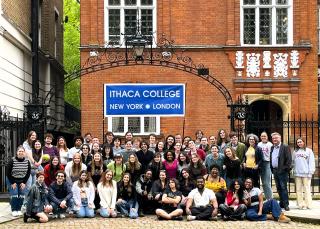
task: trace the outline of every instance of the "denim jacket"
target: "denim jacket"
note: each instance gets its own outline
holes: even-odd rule
[[[49,204],[47,197],[48,197],[48,190],[45,184],[43,183],[41,186],[37,181],[31,188],[27,196],[26,197],[25,203],[26,207],[26,214],[30,216],[32,212],[33,213],[37,213],[45,211],[44,210],[44,206]]]

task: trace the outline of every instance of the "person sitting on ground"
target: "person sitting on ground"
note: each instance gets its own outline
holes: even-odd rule
[[[217,201],[215,195],[213,191],[204,187],[205,181],[203,177],[199,176],[196,180],[196,185],[198,187],[194,189],[189,193],[187,202],[186,207],[187,220],[189,221],[194,220],[207,220],[211,218],[211,217],[215,218],[217,216],[218,210],[218,206]]]
[[[80,172],[80,176],[79,180],[74,182],[72,188],[73,195],[73,199],[75,204],[75,209],[77,212],[77,217],[80,218],[88,217],[89,218],[93,218],[94,216],[94,210],[95,188],[93,182],[92,182],[90,177],[88,174],[88,172],[84,170]]]
[[[152,171],[149,169],[147,169],[145,173],[140,176],[140,179],[137,180],[136,185],[137,197],[139,205],[139,216],[142,217],[144,216],[144,212],[150,212],[154,210],[153,207],[153,199],[151,190],[153,181],[152,180]]]
[[[162,207],[157,209],[156,210],[156,214],[158,218],[159,219],[163,219],[168,220],[172,219],[173,220],[182,220],[183,218],[182,219],[183,210],[178,208],[178,206],[182,198],[182,194],[178,189],[178,181],[174,178],[170,178],[169,180],[168,187],[164,192],[162,196]]]
[[[28,220],[28,218],[32,218],[36,220],[41,223],[45,223],[48,222],[48,218],[46,214],[46,213],[50,213],[52,211],[52,207],[49,203],[48,198],[47,200],[48,195],[48,191],[46,186],[44,182],[44,175],[43,171],[39,171],[38,173],[37,171],[36,178],[37,178],[36,182],[31,188],[25,199],[26,211],[24,214],[24,218],[23,219],[26,224]]]
[[[278,202],[274,199],[270,199],[265,202],[263,202],[263,196],[262,192],[259,188],[253,187],[253,180],[250,178],[246,178],[245,183],[245,189],[243,199],[247,207],[247,210],[246,215],[248,220],[255,221],[264,221],[268,219],[271,219],[277,221],[281,223],[287,223],[291,221],[290,218],[286,217],[282,211],[280,206]]]
[[[100,197],[100,204],[101,206],[100,211],[100,215],[105,218],[111,217],[114,218],[118,215],[115,208],[117,195],[117,185],[115,180],[113,180],[113,171],[109,169],[107,169],[103,174],[100,182],[97,186],[98,193]]]
[[[65,179],[66,179],[66,173],[61,170],[56,172],[56,181],[51,184],[49,188],[49,201],[53,208],[53,218],[65,218],[65,214],[64,214],[67,210],[68,208],[70,213],[73,208],[73,195],[72,191],[71,186]]]
[[[121,215],[125,217],[129,217],[132,219],[134,219],[138,217],[138,207],[137,196],[135,188],[131,181],[131,177],[130,173],[125,173],[121,181],[117,183],[117,199],[116,208]]]
[[[239,180],[235,180],[231,185],[227,193],[226,199],[224,204],[220,204],[219,207],[221,215],[224,221],[225,220],[243,220],[245,216],[245,213],[247,208],[243,201],[243,187]]]

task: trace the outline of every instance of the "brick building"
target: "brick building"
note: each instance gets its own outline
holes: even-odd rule
[[[0,78],[1,82],[0,91],[0,106],[6,106],[9,111],[11,116],[22,118],[24,110],[24,106],[32,97],[32,54],[31,47],[32,43],[31,12],[31,0],[22,1],[0,0],[0,42]],[[64,88],[63,49],[63,0],[57,0],[52,1],[44,0],[39,0],[39,79],[39,97],[45,99],[45,103],[50,105],[48,112],[48,118],[49,130],[54,128],[58,129],[64,126]]]
[[[81,0],[81,64],[87,66],[89,56],[93,57],[98,53],[103,53],[110,43],[123,47],[123,33],[127,34],[140,23],[142,33],[151,32],[157,41],[164,34],[170,40],[174,40],[174,49],[178,52],[184,51],[182,55],[190,57],[195,64],[202,64],[209,69],[209,75],[204,77],[187,72],[182,69],[171,68],[164,64],[160,66],[138,63],[134,65],[117,64],[107,67],[101,62],[84,73],[81,79],[81,125],[82,133],[89,131],[102,139],[103,131],[110,130],[117,134],[122,135],[128,130],[141,135],[146,135],[152,132],[162,135],[181,133],[192,136],[199,128],[207,135],[216,134],[221,127],[230,130],[230,109],[227,97],[212,82],[212,78],[218,80],[231,95],[233,102],[240,96],[248,101],[254,120],[264,119],[270,122],[281,121],[289,117],[294,119],[294,114],[307,114],[316,118],[318,114],[317,57],[317,2],[310,0],[303,1],[283,0],[261,0],[191,1],[179,0],[175,1],[165,0]],[[186,113],[184,117],[103,117],[103,83],[138,83],[182,83],[186,85]],[[270,127],[267,131],[284,131]],[[259,129],[252,129],[254,133]]]

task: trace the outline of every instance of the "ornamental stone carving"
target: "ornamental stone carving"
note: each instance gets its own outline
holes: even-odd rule
[[[248,53],[247,55],[246,53],[247,60],[247,64],[246,69],[247,77],[260,77],[260,54],[258,53]]]
[[[243,64],[244,62],[244,55],[243,51],[237,51],[236,54],[236,67],[234,68],[244,68]]]
[[[275,53],[277,54],[273,54],[274,60],[274,73],[273,77],[275,78],[284,77],[282,78],[287,78],[288,76],[288,62],[287,64],[288,54],[286,53]]]
[[[290,57],[291,63],[290,68],[297,68],[301,67],[299,65],[299,52],[296,50],[292,50],[290,53]]]
[[[263,67],[264,69],[268,69],[271,68],[270,61],[271,63],[271,51],[264,51],[263,54]]]

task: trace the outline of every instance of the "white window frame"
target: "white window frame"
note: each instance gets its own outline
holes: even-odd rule
[[[110,117],[107,117],[108,121],[108,131],[110,131],[114,133],[114,135],[122,136],[126,135],[125,134],[128,130],[128,117],[139,117],[140,119],[140,128],[141,132],[139,133],[132,133],[135,135],[148,135],[154,133],[152,134],[160,135],[160,116],[114,116]],[[147,117],[156,117],[156,131],[154,132],[145,132],[144,129],[144,118]],[[124,119],[124,132],[113,132],[112,127],[112,118],[115,117],[123,117]]]
[[[138,10],[147,9],[152,9],[153,11],[153,22],[152,20],[153,26],[153,31],[152,33],[154,38],[153,41],[154,42],[156,41],[156,37],[157,19],[157,0],[153,0],[153,4],[154,5],[150,6],[141,5],[141,0],[136,0],[137,4],[133,6],[125,6],[125,0],[120,0],[120,6],[109,6],[108,4],[108,0],[104,0],[104,10],[105,8],[104,15],[104,21],[105,29],[104,27],[105,41],[105,45],[106,47],[109,42],[109,13],[109,9],[120,9],[120,34],[125,34],[125,28],[124,24],[125,20],[124,10],[127,9],[140,9]],[[120,42],[119,42],[121,47],[125,47],[124,36],[120,35]],[[139,14],[140,19],[141,18],[141,14]],[[154,43],[153,46],[155,45]]]
[[[279,5],[276,5],[276,0],[272,0],[272,4],[270,5],[260,5],[259,0],[256,0],[256,4],[251,6],[252,5],[245,5],[243,4],[243,0],[241,0],[240,5],[240,38],[241,46],[292,46],[293,44],[293,0],[288,0],[288,3],[289,7],[282,7],[284,8],[288,8],[288,43],[286,44],[276,44],[276,9],[279,8],[283,8]],[[262,8],[269,8],[272,7],[272,39],[271,44],[270,44],[264,45],[266,44],[260,45],[259,42],[259,9]],[[244,26],[243,25],[243,9],[246,8],[255,8],[255,25],[256,23],[255,32],[255,44],[244,44],[243,37]]]

